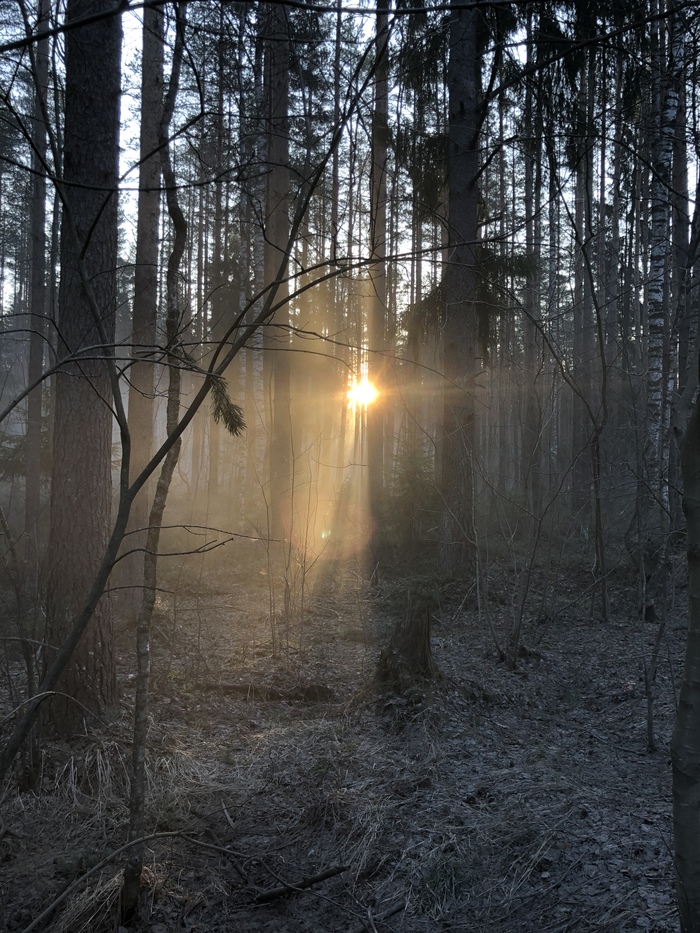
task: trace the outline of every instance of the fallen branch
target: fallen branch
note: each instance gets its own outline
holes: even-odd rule
[[[404,910],[408,904],[403,900],[396,903],[380,913],[373,916],[370,914],[368,921],[364,922],[357,926],[352,928],[348,933],[371,933],[375,928],[375,922],[380,922],[387,919]]]
[[[236,854],[227,847],[205,842],[190,835],[184,835],[184,839],[193,844],[209,850],[219,852],[226,855],[231,861],[234,868],[246,885],[251,886],[251,883],[247,874],[244,870]]]
[[[293,883],[287,883],[283,882],[280,886],[261,891],[255,898],[255,903],[268,903],[278,898],[305,891],[312,887],[312,886],[347,870],[347,866],[334,866],[316,875],[301,879],[300,881]]]
[[[299,702],[327,702],[334,698],[334,691],[324,684],[312,683],[292,689],[286,689],[265,685],[249,683],[214,682],[201,682],[196,685],[196,689],[206,692],[226,694],[239,696],[247,700]]]

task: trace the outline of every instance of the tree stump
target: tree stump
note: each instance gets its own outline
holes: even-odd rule
[[[404,693],[421,682],[439,678],[439,671],[432,657],[431,642],[431,601],[423,596],[409,596],[409,602],[405,614],[397,620],[389,644],[381,653],[377,664],[376,679],[381,686],[397,693]]]

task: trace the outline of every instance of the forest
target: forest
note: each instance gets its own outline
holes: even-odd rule
[[[700,932],[700,5],[690,0],[342,0],[0,0],[0,930],[66,933],[478,931],[482,933]]]

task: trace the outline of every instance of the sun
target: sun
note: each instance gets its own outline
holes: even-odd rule
[[[376,388],[368,380],[364,379],[362,381],[354,383],[347,393],[350,404],[355,406],[366,407],[374,402],[377,398],[379,394]]]

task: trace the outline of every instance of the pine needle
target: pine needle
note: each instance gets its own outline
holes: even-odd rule
[[[245,430],[246,425],[242,409],[236,404],[231,401],[228,395],[226,381],[219,377],[212,382],[211,393],[213,404],[213,415],[215,423],[222,423],[228,433],[235,437],[240,435]]]

